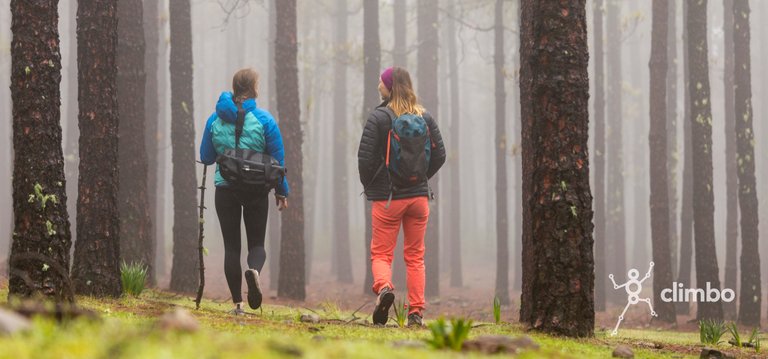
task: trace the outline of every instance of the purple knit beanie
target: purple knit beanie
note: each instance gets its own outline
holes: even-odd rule
[[[393,67],[389,67],[382,72],[380,76],[381,80],[389,91],[393,90],[392,89],[393,83]]]

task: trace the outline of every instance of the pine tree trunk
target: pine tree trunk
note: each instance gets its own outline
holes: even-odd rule
[[[407,49],[406,35],[407,29],[406,0],[394,0],[393,5],[393,23],[398,25],[392,27],[394,31],[394,42],[392,52],[394,66],[403,67],[408,67],[407,58],[408,47]],[[402,229],[398,235],[397,241],[393,258],[392,271],[392,282],[395,288],[405,288],[407,280],[406,275],[406,269],[404,259],[404,239]],[[375,77],[378,85],[378,74],[372,71],[371,75]],[[370,285],[367,285],[366,293],[370,292]],[[376,97],[378,100],[378,92],[376,92]]]
[[[173,171],[172,175],[174,212],[173,239],[173,261],[171,273],[170,289],[175,291],[189,293],[196,291],[198,284],[198,244],[197,191],[193,98],[193,75],[190,0],[171,0],[169,4],[170,22],[170,39],[171,45],[170,58],[171,104],[171,134]]]
[[[463,287],[461,231],[462,205],[461,197],[460,158],[460,143],[459,134],[461,130],[461,124],[459,118],[459,105],[461,101],[459,93],[459,71],[457,60],[456,37],[458,36],[456,30],[456,19],[446,19],[448,36],[447,40],[448,54],[448,66],[450,90],[450,140],[451,146],[449,158],[450,169],[449,173],[451,185],[449,195],[451,204],[447,218],[451,219],[448,225],[448,229],[450,249],[449,255],[450,271],[450,287]],[[456,0],[450,0],[448,12],[454,17],[458,16],[455,10]]]
[[[393,22],[397,26],[393,26],[394,34],[393,61],[393,66],[406,67],[406,69],[408,65],[407,56],[408,54],[406,45],[407,15],[407,11],[406,6],[407,0],[393,0],[393,11],[394,15]]]
[[[667,91],[667,109],[666,120],[667,142],[667,181],[669,205],[669,227],[671,264],[673,278],[677,277],[679,245],[677,204],[678,200],[677,194],[678,164],[679,149],[677,143],[677,105],[678,73],[677,69],[679,60],[677,54],[677,1],[668,1],[669,15],[667,44],[668,52],[668,68],[666,81]]]
[[[169,156],[167,154],[170,150],[170,120],[168,113],[170,98],[168,94],[170,77],[169,72],[169,43],[166,39],[167,35],[166,27],[168,10],[168,0],[159,0],[158,4],[159,12],[159,38],[162,39],[159,46],[158,61],[158,97],[159,103],[157,140],[159,149],[163,149],[158,155],[158,190],[157,198],[158,208],[157,217],[153,223],[157,236],[157,250],[156,254],[157,260],[156,273],[158,278],[167,278],[168,272],[168,239],[173,236],[167,236],[167,229],[166,220],[168,213],[166,206],[169,197],[173,197],[171,191],[167,190],[169,170],[172,166],[168,163]]]
[[[67,89],[66,92],[67,110],[62,119],[64,126],[63,151],[64,151],[66,187],[67,194],[69,199],[67,207],[69,218],[76,218],[77,197],[78,185],[78,171],[79,161],[78,144],[79,138],[78,117],[77,46],[77,33],[76,29],[77,7],[77,1],[71,1],[69,5],[70,14],[68,14],[70,26],[69,37],[69,63],[66,70],[69,76]],[[70,223],[71,233],[72,238],[77,238],[77,229],[76,220]]]
[[[594,74],[595,89],[594,94],[594,143],[595,147],[593,161],[593,166],[595,170],[594,179],[595,188],[593,201],[595,217],[594,221],[595,229],[595,310],[600,311],[606,311],[606,280],[607,276],[606,269],[606,217],[605,208],[606,204],[605,175],[606,168],[605,163],[605,142],[606,138],[605,131],[605,72],[603,43],[604,39],[603,30],[604,4],[603,0],[596,0],[593,5],[594,36],[593,34],[594,47],[593,56],[595,65]]]
[[[689,3],[687,10],[688,14],[687,23],[689,40],[687,45],[690,59],[690,81],[689,86],[691,106],[691,114],[693,177],[693,202],[696,278],[697,287],[703,288],[707,282],[713,288],[720,288],[720,284],[714,236],[714,208],[712,154],[712,115],[711,111],[707,38],[707,0]],[[722,302],[698,302],[697,319],[723,320]]]
[[[420,0],[417,6],[417,36],[419,45],[418,54],[417,72],[419,97],[422,104],[436,121],[439,121],[438,110],[438,90],[437,86],[438,52],[438,0]],[[439,256],[440,250],[439,199],[430,202],[430,209],[429,222],[425,237],[425,245],[428,249],[425,254],[426,278],[426,286],[425,293],[428,298],[438,297],[440,293],[440,269]],[[430,187],[434,190],[439,189],[439,175],[435,175],[430,182]]]
[[[342,283],[353,283],[351,259],[350,255],[348,190],[347,163],[348,144],[351,138],[347,126],[347,90],[348,42],[348,12],[346,0],[336,0],[335,42],[334,61],[333,103],[334,113],[333,120],[334,124],[333,153],[334,178],[333,183],[332,207],[334,211],[333,222],[333,251],[335,259],[335,277]]]
[[[688,1],[683,1],[682,21],[683,43],[683,83],[684,99],[683,104],[684,108],[683,123],[684,132],[683,137],[683,169],[680,222],[680,257],[677,281],[689,287],[693,284],[691,279],[693,248],[693,178],[692,141],[690,91],[690,63],[688,47],[688,27],[687,23],[688,13]],[[687,315],[690,311],[690,303],[677,303],[677,313]]]
[[[268,221],[268,236],[269,240],[268,245],[270,262],[268,260],[269,284],[271,289],[278,289],[279,271],[280,245],[280,213],[274,206],[270,206]],[[277,111],[276,79],[275,68],[275,49],[276,23],[275,2],[279,0],[269,0],[268,8],[269,6],[268,34],[269,38],[268,51],[268,79],[269,109],[278,122],[280,117]]]
[[[297,58],[297,31],[296,0],[276,0],[276,19],[275,60],[276,64],[277,102],[286,155],[285,162],[289,172],[288,179],[291,189],[290,206],[282,215],[279,282],[278,297],[300,300],[305,298],[305,285],[304,220],[302,167],[302,133],[300,117]]]
[[[650,73],[650,131],[649,135],[650,163],[650,204],[652,247],[652,256],[654,265],[653,280],[653,302],[654,308],[658,314],[658,319],[664,322],[675,323],[676,319],[674,303],[661,300],[661,292],[672,283],[672,268],[670,252],[669,229],[669,212],[667,160],[667,110],[666,95],[667,87],[666,80],[668,64],[668,37],[669,7],[665,0],[653,0],[651,54],[649,63]]]
[[[379,20],[378,1],[374,0],[363,0],[363,28],[364,26],[363,47],[364,67],[363,74],[364,94],[362,120],[363,126],[365,120],[379,102],[379,93],[377,89],[379,81],[379,74],[381,63],[381,49],[379,31]],[[365,261],[366,272],[365,279],[363,283],[363,293],[370,294],[373,282],[371,267],[371,257],[370,248],[372,235],[371,222],[371,206],[369,201],[365,201],[365,217],[366,221],[365,238]],[[394,3],[396,4],[405,0],[399,0]],[[395,47],[397,50],[397,43]]]
[[[504,43],[503,0],[495,0],[494,41],[494,67],[495,89],[495,162],[496,172],[495,183],[497,244],[496,249],[496,273],[495,294],[504,306],[510,303],[508,272],[509,273],[508,219],[507,202],[507,168],[506,163],[508,148],[506,130],[506,113],[505,109],[506,99],[504,68]]]
[[[736,291],[738,275],[737,263],[738,235],[738,221],[739,217],[738,206],[738,180],[736,170],[736,145],[734,95],[735,86],[734,81],[734,19],[733,12],[728,10],[733,8],[733,0],[724,0],[724,6],[726,10],[723,15],[724,19],[723,29],[724,35],[724,72],[723,76],[725,93],[724,92],[725,114],[725,154],[726,202],[726,248],[725,267],[724,288],[730,288]],[[723,302],[723,312],[726,320],[735,320],[737,316],[736,300],[731,302]]]
[[[120,236],[121,260],[127,263],[140,263],[147,266],[149,282],[154,279],[154,244],[150,235],[151,231],[148,197],[148,162],[145,144],[145,96],[146,76],[144,67],[145,55],[145,41],[143,29],[143,12],[141,0],[121,0],[118,4],[118,52],[117,56],[118,76],[119,143],[118,158],[119,173],[118,208],[120,215]]]
[[[151,281],[154,285],[162,273],[162,268],[158,269],[158,252],[162,253],[160,248],[157,229],[159,224],[157,220],[159,211],[158,192],[158,162],[160,137],[159,132],[159,108],[160,104],[158,89],[159,39],[159,8],[158,3],[149,3],[143,10],[143,27],[145,38],[145,48],[144,65],[146,69],[146,79],[144,92],[145,106],[145,123],[144,146],[147,156],[147,195],[149,222],[149,227],[147,233],[148,241],[153,248],[152,267],[154,271]]]
[[[74,298],[68,275],[71,242],[67,205],[62,146],[62,131],[60,125],[60,94],[61,68],[59,46],[57,0],[37,1],[12,0],[10,6],[12,16],[11,73],[11,88],[13,128],[13,205],[14,227],[9,263],[9,296],[31,297],[38,294],[55,300],[73,302]]]
[[[612,100],[607,102],[606,141],[606,217],[606,237],[605,252],[611,254],[610,259],[606,264],[607,273],[623,273],[627,271],[624,201],[624,185],[623,175],[624,171],[622,142],[622,80],[621,7],[618,0],[606,0],[607,14],[606,18],[607,48],[606,97]],[[622,301],[625,299],[619,291],[610,290],[607,297],[612,302]]]
[[[78,189],[77,222],[79,228],[74,255],[72,275],[75,290],[78,294],[119,297],[122,291],[119,268],[120,248],[120,226],[118,204],[118,139],[117,55],[118,36],[117,1],[91,0],[79,0],[77,20],[79,125],[80,130],[79,149],[80,155]]]
[[[748,0],[733,0],[732,13],[734,20],[733,42],[734,46],[735,110],[735,117],[742,121],[736,121],[735,128],[736,132],[739,193],[739,200],[741,219],[742,251],[740,260],[741,272],[738,323],[748,326],[760,326],[761,288],[758,221],[758,202],[755,173],[755,140],[753,128],[753,120],[750,49],[750,9]],[[730,11],[726,8],[726,14]]]
[[[523,0],[521,15],[520,83],[522,112],[524,223],[531,221],[524,229],[523,256],[524,260],[523,287],[520,319],[535,330],[553,334],[577,337],[590,337],[594,331],[594,280],[592,207],[589,180],[588,135],[588,60],[585,0],[573,1],[565,5],[558,2],[543,2],[535,0]]]
[[[0,114],[1,118],[11,119],[10,121],[6,121],[0,122],[1,141],[12,146],[12,104],[10,92],[10,76],[0,77]],[[9,213],[5,211],[6,215],[0,221],[0,248],[9,249],[12,240],[13,224],[13,216]],[[0,188],[4,188],[0,192],[0,203],[12,203],[12,176],[2,176],[0,179]],[[0,171],[7,173],[12,173],[13,161],[13,154],[7,144],[5,149],[0,152]],[[3,56],[0,56],[0,70],[10,75],[10,48],[2,51]],[[0,22],[6,24],[11,24],[11,16],[10,11],[4,11],[0,16]],[[5,39],[11,37],[10,29],[7,25],[0,28],[0,38]],[[7,270],[6,264],[0,264],[0,270]],[[6,263],[7,258],[2,258],[0,263]],[[65,162],[65,172],[67,165]],[[9,5],[6,9],[10,9]]]

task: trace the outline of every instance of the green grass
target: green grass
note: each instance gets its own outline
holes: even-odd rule
[[[430,348],[425,341],[432,337],[429,329],[399,328],[393,325],[381,328],[344,321],[353,313],[340,310],[335,304],[327,303],[321,308],[311,308],[327,321],[316,324],[296,322],[297,313],[308,312],[305,308],[264,304],[264,309],[239,318],[226,314],[232,304],[204,300],[197,311],[192,297],[178,296],[146,289],[141,297],[126,296],[116,299],[77,298],[78,305],[96,311],[102,320],[92,321],[81,319],[62,324],[39,318],[34,320],[33,331],[0,338],[0,358],[191,358],[288,358],[295,350],[310,358],[483,358],[487,356],[476,353],[468,354]],[[622,329],[620,337],[609,337],[605,331],[597,331],[594,338],[578,339],[556,337],[526,331],[521,325],[505,323],[494,325],[490,323],[477,323],[469,334],[469,339],[488,334],[513,336],[528,335],[542,347],[539,351],[522,352],[518,358],[610,358],[612,350],[619,344],[631,345],[638,358],[697,358],[702,345],[698,342],[698,333],[682,333],[667,331]],[[202,328],[196,333],[163,332],[155,326],[156,318],[176,307],[182,307],[190,311],[200,322]],[[392,343],[405,340],[425,343],[423,348],[395,347]],[[663,343],[664,349],[650,349],[636,343]],[[7,288],[0,284],[0,305],[4,305],[7,297]],[[358,318],[369,314],[370,305],[357,314]],[[754,354],[754,349],[740,349],[745,355]],[[727,343],[718,348],[734,351]]]

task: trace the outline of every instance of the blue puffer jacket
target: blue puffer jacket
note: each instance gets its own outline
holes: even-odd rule
[[[257,107],[255,99],[248,99],[241,104],[246,113],[239,147],[268,154],[278,161],[284,167],[284,148],[281,133],[272,115],[265,110]],[[216,106],[216,112],[211,115],[207,121],[200,149],[201,162],[207,165],[211,165],[215,163],[218,154],[235,147],[235,125],[237,118],[237,107],[233,100],[233,93],[224,91],[220,96]],[[285,178],[276,190],[277,195],[288,196],[290,191],[287,180]],[[214,184],[218,187],[229,185],[221,175],[217,164]]]

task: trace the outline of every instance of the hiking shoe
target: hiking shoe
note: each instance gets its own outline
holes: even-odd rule
[[[385,325],[389,318],[389,310],[393,303],[395,299],[395,295],[389,287],[385,287],[380,291],[376,301],[376,304],[373,315],[373,323],[380,325]]]
[[[408,327],[415,326],[421,327],[425,324],[423,324],[423,319],[422,315],[417,312],[415,312],[408,315],[408,321],[407,325]]]
[[[235,308],[230,311],[229,310],[229,314],[236,316],[241,316],[246,314],[246,312],[241,308],[240,304],[237,304]]]
[[[253,269],[249,269],[245,271],[245,279],[248,289],[247,300],[248,298],[248,303],[251,309],[257,309],[261,306],[262,300],[262,294],[259,283],[259,272]]]

